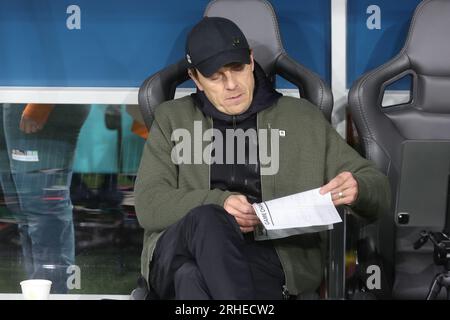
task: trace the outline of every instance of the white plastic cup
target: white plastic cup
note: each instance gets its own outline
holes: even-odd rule
[[[31,279],[20,282],[20,284],[22,289],[22,293],[25,300],[48,300],[52,283],[50,280],[38,279]]]

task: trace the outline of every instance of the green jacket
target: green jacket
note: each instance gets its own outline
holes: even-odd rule
[[[289,97],[281,97],[276,104],[258,113],[257,118],[258,130],[262,128],[285,130],[285,135],[279,137],[279,170],[276,175],[261,175],[262,198],[264,201],[320,187],[343,171],[351,171],[358,183],[359,191],[357,200],[352,207],[357,214],[369,218],[374,218],[380,213],[387,210],[390,202],[390,192],[387,178],[383,175],[368,161],[363,158],[348,145],[327,122],[318,108],[305,100]],[[180,219],[192,208],[205,204],[217,204],[223,206],[225,199],[233,193],[216,189],[210,190],[209,164],[204,163],[175,165],[171,160],[171,151],[175,144],[171,139],[172,130],[185,127],[192,135],[194,130],[194,121],[201,121],[203,130],[212,128],[212,119],[206,117],[194,104],[190,96],[162,103],[156,110],[154,122],[144,149],[135,187],[135,203],[138,220],[145,231],[141,263],[142,273],[147,280],[149,275],[149,263],[157,240],[163,230]],[[321,233],[311,233],[276,240],[272,240],[280,259],[285,274],[287,287],[290,293],[295,295],[316,290],[322,281],[324,266],[324,251],[326,246]],[[205,140],[202,151],[210,142]]]

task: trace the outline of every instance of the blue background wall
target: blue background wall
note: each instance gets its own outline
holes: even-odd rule
[[[147,76],[182,57],[184,50],[184,43],[187,32],[200,18],[209,0],[169,0],[163,1],[133,0],[16,0],[12,1],[0,1],[0,86],[35,86],[138,87]],[[347,0],[347,88],[364,73],[382,64],[398,53],[404,43],[412,14],[420,0]],[[317,73],[329,83],[331,78],[331,21],[330,0],[305,0],[301,1],[271,0],[278,17],[284,46],[290,55]],[[104,114],[101,106],[93,108],[80,137],[76,164],[77,170],[87,172],[92,169],[109,171],[117,169],[115,133],[102,126]],[[66,29],[67,6],[77,4],[81,9],[81,30],[70,30]],[[378,5],[381,11],[381,29],[369,30],[365,24],[370,15],[366,11],[370,5]],[[124,137],[124,153],[131,140],[139,150],[142,141],[132,135]],[[138,162],[138,157],[124,160],[124,171],[133,171]],[[128,115],[123,115],[124,134],[128,135],[131,121]],[[91,150],[93,136],[98,140],[97,146],[104,148],[103,152]],[[285,80],[278,82],[278,88],[293,88]],[[407,83],[401,82],[393,87],[397,89],[406,89]],[[108,159],[99,159],[102,153],[109,154]]]
[[[0,1],[0,86],[33,86],[138,87],[147,76],[182,57],[184,50],[184,40],[188,31],[201,17],[208,0],[169,0],[163,1],[131,0],[15,0],[13,1]],[[286,49],[291,55],[318,73],[329,82],[330,72],[330,0],[307,0],[303,1],[273,0],[272,3],[279,17],[280,26]],[[66,13],[67,6],[77,4],[81,10],[81,30],[68,30],[65,23],[70,14]],[[290,87],[281,80],[278,87]]]
[[[420,0],[399,0],[391,1],[387,0],[383,1],[377,0],[347,0],[347,88],[351,87],[352,83],[364,73],[377,67],[386,62],[400,51],[406,38],[413,12]],[[370,15],[365,12],[370,5],[378,5],[381,11],[381,28],[371,30],[366,26],[366,22]],[[401,82],[392,87],[395,89],[407,89],[407,82]]]

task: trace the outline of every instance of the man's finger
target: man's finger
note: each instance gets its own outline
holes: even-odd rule
[[[254,227],[240,227],[240,229],[242,233],[246,233],[254,231]]]
[[[239,211],[244,212],[242,213],[247,213],[249,214],[254,213],[254,210],[252,206],[246,200],[239,199],[239,196],[229,200],[227,204]],[[244,197],[245,199],[245,196],[241,196]]]
[[[344,177],[344,182],[340,185],[334,189],[330,191],[332,195],[333,199],[340,197],[341,199],[344,195],[348,196],[349,194],[353,195],[357,195],[358,191],[358,186],[357,182],[353,177],[351,174],[347,177]]]
[[[26,126],[26,133],[33,133],[34,131],[33,125],[31,123],[27,123]]]
[[[235,217],[236,220],[239,226],[244,227],[253,227],[260,223],[259,221],[252,221],[244,219],[241,219],[237,217]]]
[[[246,196],[242,195],[236,195],[236,198],[242,202],[244,204],[249,204],[249,203]]]
[[[259,222],[259,219],[256,214],[254,215],[247,214],[240,212],[242,211],[237,210],[234,208],[229,208],[225,210],[236,218],[237,218],[245,220]]]
[[[357,197],[358,191],[357,187],[352,187],[339,192],[332,192],[331,194],[333,203],[335,206],[340,205],[350,205],[355,201]]]
[[[240,209],[241,209],[241,211],[248,213],[254,213],[254,210],[252,206],[248,201],[247,197],[243,195],[239,195],[238,198],[239,199],[242,206]]]
[[[343,172],[339,174],[325,185],[321,187],[320,192],[322,195],[337,189],[343,189],[346,182],[353,178],[352,174],[349,172]]]
[[[332,190],[337,188],[339,186],[338,181],[335,177],[334,179],[333,179],[325,185],[321,187],[320,192],[322,195],[332,191]]]

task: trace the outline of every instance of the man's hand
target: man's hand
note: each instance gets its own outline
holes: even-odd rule
[[[357,198],[358,194],[358,185],[351,172],[343,172],[339,174],[325,185],[321,187],[320,192],[321,195],[331,192],[332,201],[335,206],[342,205],[352,205]]]
[[[51,104],[42,104],[28,103],[22,113],[21,121],[19,126],[20,130],[28,134],[37,132],[43,129],[51,112],[54,109],[55,105]]]
[[[226,211],[230,214],[234,216],[237,222],[240,227],[241,232],[245,233],[249,232],[254,231],[254,227],[260,223],[260,221],[255,212],[253,208],[244,195],[230,195],[225,201],[223,206]]]
[[[34,120],[33,119],[26,116],[22,116],[20,123],[20,130],[28,134],[30,133],[34,133],[39,131],[43,128],[44,124]]]

